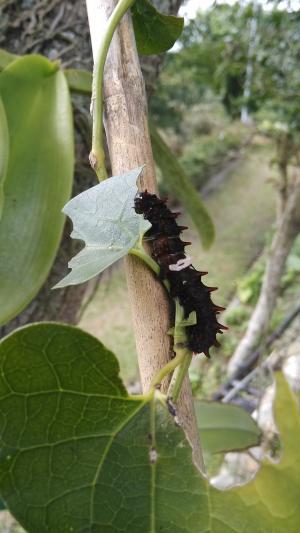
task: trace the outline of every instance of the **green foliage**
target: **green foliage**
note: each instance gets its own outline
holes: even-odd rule
[[[64,72],[67,82],[71,91],[76,92],[90,96],[92,89],[92,74],[88,71],[80,69],[65,69]]]
[[[184,150],[183,154],[180,158],[180,162],[194,185],[198,188],[203,186],[208,181],[212,174],[216,172],[227,162],[231,159],[236,151],[240,148],[241,144],[245,138],[245,134],[244,129],[232,125],[222,131],[217,133],[214,131],[207,135],[195,136],[187,145]]]
[[[183,46],[178,52],[171,55],[168,59],[151,106],[156,120],[161,120],[160,126],[172,125],[179,128],[186,109],[198,102],[201,98],[212,93],[219,97],[229,115],[233,118],[239,117],[242,106],[246,105],[252,115],[259,111],[261,118],[265,116],[290,125],[289,129],[299,130],[300,105],[298,96],[300,88],[299,65],[299,10],[282,9],[273,4],[273,9],[267,11],[262,4],[250,5],[236,2],[232,5],[225,3],[216,3],[210,8],[199,13],[185,28],[180,39]],[[253,72],[250,82],[250,95],[245,97],[245,84],[250,45],[252,46],[252,64]],[[256,20],[256,35],[251,35],[251,23]]]
[[[159,81],[158,88],[151,104],[156,119],[161,115],[163,120],[169,115],[171,121],[173,115],[183,115],[184,109],[196,104],[207,95],[211,95],[212,92],[219,97],[232,117],[236,117],[239,113],[239,105],[236,105],[235,98],[241,99],[246,68],[247,50],[247,32],[245,32],[245,21],[240,15],[241,7],[236,3],[232,6],[226,4],[216,5],[201,13],[186,26],[181,37],[182,48],[167,59],[166,66]],[[186,80],[184,85],[182,79]]]
[[[100,518],[95,503],[99,498],[104,502],[122,490],[122,478],[114,488],[113,469],[118,476],[118,455],[126,445],[126,433],[130,432],[131,418],[143,408],[144,402],[129,398],[118,376],[119,366],[113,355],[96,339],[77,329],[60,325],[43,324],[38,326],[30,326],[9,337],[2,345],[1,362],[7,369],[6,377],[1,379],[1,395],[3,399],[1,422],[10,426],[2,434],[1,492],[17,518],[30,531],[77,531],[98,522],[106,523],[110,521],[109,512]],[[128,449],[128,466],[123,472],[123,483],[126,483],[127,473],[130,469],[130,455],[133,450]],[[128,504],[134,495],[134,489],[132,494],[128,494]],[[35,478],[37,482],[27,484],[30,478]],[[14,477],[16,485],[14,489],[10,486]],[[15,439],[21,437],[17,448]],[[138,444],[135,451],[141,455]],[[9,413],[11,408],[14,412],[13,418]],[[145,449],[149,445],[145,437]],[[116,520],[125,518],[121,514]]]
[[[16,60],[3,70],[0,75],[0,91],[7,119],[10,143],[9,161],[4,186],[5,201],[0,228],[0,297],[1,303],[0,324],[4,324],[19,313],[35,296],[45,280],[55,257],[63,229],[64,217],[59,211],[70,196],[73,176],[73,129],[70,96],[64,76],[57,65],[40,56],[25,56]]]
[[[226,324],[229,326],[238,326],[243,324],[248,321],[250,314],[250,310],[247,308],[238,306],[233,308],[226,311]]]
[[[5,110],[2,101],[0,94],[0,220],[1,220],[4,203],[4,181],[6,177],[8,164],[9,152],[9,134],[6,116]]]
[[[184,24],[184,19],[182,18],[169,15],[165,15],[161,13],[147,0],[136,0],[133,5],[132,10],[133,23],[138,51],[143,55],[160,54],[170,49],[179,37],[182,32]]]
[[[84,241],[86,245],[69,263],[69,267],[73,270],[54,287],[58,288],[84,282],[101,272],[116,261],[127,254],[137,243],[142,236],[152,225],[141,216],[134,212],[134,198],[137,192],[136,182],[144,167],[140,167],[122,175],[110,178],[80,194],[68,202],[63,210],[72,220],[74,228],[71,237]]]
[[[98,340],[75,328],[56,324],[40,324],[22,328],[3,340],[0,345],[0,384],[1,428],[0,491],[8,508],[29,532],[112,531],[129,530],[133,532],[168,530],[201,533],[271,531],[282,533],[296,531],[299,523],[299,506],[300,490],[298,481],[300,468],[299,440],[300,436],[300,418],[297,402],[281,375],[277,376],[276,418],[283,442],[283,454],[279,465],[266,460],[255,479],[247,485],[227,491],[219,491],[210,486],[194,466],[190,447],[181,429],[176,426],[159,396],[152,392],[148,397],[129,397],[118,376],[118,364],[115,358]]]
[[[257,301],[259,296],[265,270],[266,257],[261,257],[253,266],[245,276],[238,282],[238,295],[241,303],[254,305]],[[288,257],[285,272],[281,281],[281,289],[284,290],[298,278],[300,271],[300,238],[297,238]]]
[[[296,240],[289,255],[287,260],[286,271],[282,279],[281,283],[283,288],[286,289],[290,285],[294,283],[298,279],[300,272],[300,235]]]
[[[194,188],[185,174],[184,170],[177,160],[177,159],[162,138],[154,125],[150,121],[150,129],[152,146],[156,163],[161,170],[164,181],[168,184],[170,190],[185,207],[197,229],[201,239],[204,248],[208,248],[212,244],[214,237],[214,229],[213,222],[209,214],[198,193]]]
[[[239,298],[242,303],[246,303],[255,304],[259,297],[262,284],[262,281],[265,269],[265,261],[260,261],[255,264],[248,274],[247,274],[239,281],[238,286],[238,294]]]
[[[0,511],[7,509],[6,508],[6,507],[5,503],[1,500],[0,501]]]
[[[70,89],[71,91],[80,93],[81,94],[91,95],[92,85],[92,75],[89,71],[81,69],[64,69],[63,71]],[[21,57],[17,55],[9,53],[5,50],[0,48],[0,71],[2,70],[15,60]]]
[[[197,400],[195,406],[198,426],[200,433],[200,438],[204,453],[213,453],[226,452],[236,450],[242,450],[259,444],[261,435],[260,431],[250,414],[238,406],[213,402],[208,402]]]

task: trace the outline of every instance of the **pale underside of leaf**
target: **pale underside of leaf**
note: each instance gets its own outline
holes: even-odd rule
[[[82,193],[67,203],[63,210],[73,221],[73,230],[71,237],[84,241],[86,247],[69,262],[69,266],[73,270],[63,279],[54,288],[59,288],[68,285],[81,283],[100,273],[106,268],[125,255],[134,247],[141,237],[152,225],[140,215],[136,214],[134,210],[134,198],[137,192],[136,182],[144,167],[140,167],[122,175],[113,177],[106,180]]]

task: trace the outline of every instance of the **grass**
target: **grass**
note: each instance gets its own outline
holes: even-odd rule
[[[109,271],[103,276],[95,296],[87,308],[81,320],[80,327],[97,337],[109,348],[113,351],[118,358],[120,364],[122,377],[128,382],[136,380],[137,374],[137,359],[134,339],[129,300],[126,285],[125,272],[121,260]]]
[[[219,287],[216,297],[221,304],[226,304],[230,295],[234,292],[238,280],[253,260],[259,253],[264,245],[266,233],[271,227],[275,214],[275,195],[273,187],[269,180],[271,173],[269,166],[270,146],[258,146],[254,144],[239,165],[231,174],[215,193],[208,198],[206,204],[214,220],[216,231],[216,238],[211,248],[207,251],[203,251],[198,243],[197,236],[194,231],[186,231],[186,236],[195,244],[191,246],[191,254],[194,259],[195,266],[202,270],[210,272],[205,281],[211,285]]]
[[[192,240],[193,244],[189,249],[195,266],[202,270],[207,270],[206,284],[220,287],[214,297],[217,304],[225,305],[235,289],[238,280],[263,247],[266,233],[270,229],[275,213],[275,196],[273,188],[268,179],[272,172],[269,167],[271,152],[270,146],[254,142],[237,167],[230,174],[216,191],[207,198],[206,204],[213,218],[216,229],[216,240],[209,251],[203,251],[195,230],[191,229],[185,232],[185,240]],[[138,373],[129,304],[123,268],[119,265],[103,277],[95,297],[84,313],[80,326],[96,336],[117,355],[120,363],[122,377],[128,383],[135,381]]]

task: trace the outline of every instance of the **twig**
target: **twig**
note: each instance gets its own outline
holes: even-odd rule
[[[267,349],[270,349],[274,342],[279,338],[280,338],[285,331],[300,313],[300,303],[282,322],[269,336],[261,348],[253,352],[234,376],[220,387],[220,388],[212,397],[217,400],[220,399],[225,402],[229,402],[239,391],[243,389],[245,384],[247,384],[255,374],[257,370],[262,368],[262,365],[259,366],[253,369],[253,366],[258,364],[258,362]],[[269,361],[268,357],[265,362]],[[228,390],[225,394],[224,391]],[[249,375],[250,379],[248,379]],[[241,381],[237,380],[241,379]]]
[[[253,378],[259,371],[267,369],[271,369],[276,366],[277,360],[275,360],[270,366],[270,363],[274,357],[271,353],[264,362],[260,365],[256,367],[247,374],[241,381],[237,382],[229,392],[223,397],[222,402],[227,403],[231,401]],[[286,317],[280,325],[268,338],[265,343],[264,348],[260,350],[258,350],[252,354],[252,360],[254,354],[256,357],[256,361],[260,357],[265,349],[270,348],[274,341],[278,339],[298,315],[300,312],[300,305],[298,305],[291,314]],[[236,377],[235,379],[230,381],[230,384],[232,384],[236,381]]]

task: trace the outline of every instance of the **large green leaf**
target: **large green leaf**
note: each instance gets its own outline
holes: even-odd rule
[[[125,256],[134,247],[141,237],[152,225],[141,216],[134,212],[134,198],[137,192],[136,182],[144,167],[140,167],[124,174],[108,179],[80,194],[67,203],[63,210],[73,221],[73,228],[72,237],[84,241],[86,245],[67,265],[73,270],[61,281],[54,288],[59,288],[68,285],[81,283],[97,275],[120,258]]]
[[[71,91],[77,92],[82,94],[86,94],[90,95],[92,88],[92,75],[89,71],[81,69],[64,69],[63,71],[65,75],[68,84]],[[10,53],[5,50],[0,48],[0,71],[2,70],[14,61],[22,56],[15,55]]]
[[[171,48],[182,33],[184,22],[183,18],[162,14],[147,0],[136,0],[132,8],[133,23],[138,51],[143,55],[147,55],[163,53]]]
[[[284,446],[284,453],[280,463],[265,462],[255,479],[246,486],[227,491],[219,491],[209,486],[207,480],[200,475],[193,463],[190,448],[181,429],[177,428],[167,410],[152,396],[135,398],[128,396],[118,376],[118,364],[115,358],[98,340],[75,328],[56,324],[27,325],[1,341],[0,348],[0,426],[1,443],[0,466],[0,491],[9,509],[29,532],[111,532],[152,533],[162,531],[178,533],[254,533],[297,533],[299,525],[300,419],[297,403],[281,375],[277,379],[276,416]]]
[[[58,66],[40,56],[25,56],[11,63],[0,75],[0,92],[6,113],[10,140],[10,154],[7,174],[4,186],[5,200],[3,214],[0,226],[0,324],[5,323],[18,314],[34,297],[47,277],[56,254],[62,232],[64,221],[61,209],[70,196],[73,176],[73,131],[72,116],[69,92],[63,73],[58,70]]]
[[[206,208],[201,199],[200,195],[196,190],[186,175],[182,167],[170,149],[160,135],[154,124],[150,120],[149,124],[151,139],[155,162],[159,167],[162,173],[164,179],[167,183],[174,196],[184,205],[197,229],[201,239],[204,248],[208,248],[213,243],[215,232],[213,222]]]
[[[199,400],[195,402],[195,407],[198,426],[200,433],[201,442],[204,452],[209,453],[214,453],[245,449],[259,444],[261,433],[257,425],[249,413],[237,406],[219,403],[217,402],[207,402]]]
[[[7,122],[5,110],[2,101],[0,94],[0,220],[1,220],[4,203],[4,181],[6,177],[7,173],[8,162],[9,154],[9,135]]]
[[[200,521],[208,526],[208,502],[204,479],[199,483],[198,475],[191,460],[189,447],[182,433],[176,429],[166,410],[150,398],[139,399],[128,396],[118,376],[118,364],[114,357],[98,340],[75,328],[53,324],[42,324],[24,328],[5,339],[0,346],[0,424],[1,446],[0,469],[0,490],[4,500],[15,516],[29,532],[107,532],[194,531]]]

